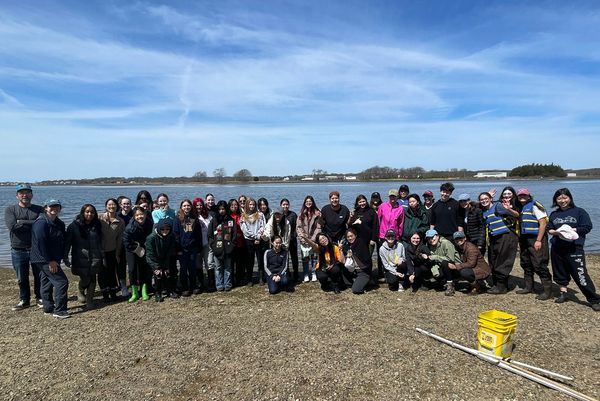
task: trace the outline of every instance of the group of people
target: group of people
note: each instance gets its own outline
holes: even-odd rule
[[[588,273],[583,248],[586,234],[593,228],[587,212],[576,206],[567,187],[557,190],[553,198],[554,211],[549,215],[527,189],[503,188],[498,201],[494,201],[495,190],[481,193],[474,202],[467,193],[452,199],[453,183],[442,183],[438,201],[430,190],[420,195],[410,192],[407,185],[389,191],[385,203],[377,192],[357,197],[352,210],[340,203],[340,194],[336,191],[329,193],[329,203],[320,209],[311,195],[306,196],[298,213],[291,211],[289,199],[281,199],[277,208],[271,209],[266,198],[253,199],[242,195],[235,199],[217,201],[211,193],[202,198],[184,199],[177,210],[170,207],[168,194],[159,193],[154,200],[148,191],[141,190],[134,201],[125,196],[107,199],[100,214],[92,204],[84,204],[73,222],[66,226],[59,216],[62,206],[58,199],[47,199],[42,207],[32,203],[33,192],[29,184],[23,183],[16,186],[17,204],[6,207],[5,220],[10,233],[12,262],[19,282],[20,301],[12,310],[21,310],[30,306],[29,268],[33,271],[35,299],[44,312],[59,318],[67,318],[68,279],[61,267],[61,261],[78,277],[78,301],[92,309],[97,285],[105,302],[114,302],[121,297],[132,303],[142,300],[185,297],[203,292],[229,291],[235,286],[267,285],[268,292],[293,291],[296,284],[318,281],[323,290],[338,293],[348,288],[356,295],[385,283],[391,291],[442,290],[448,296],[454,295],[458,285],[466,283],[468,294],[505,294],[508,290],[508,279],[519,251],[524,283],[518,294],[534,293],[534,273],[539,276],[543,290],[536,298],[543,301],[552,298],[552,277],[560,290],[555,302],[562,303],[570,299],[566,288],[572,279],[595,311],[600,311],[600,298]],[[552,263],[552,275],[548,267],[550,259]],[[254,278],[255,264],[259,275]]]

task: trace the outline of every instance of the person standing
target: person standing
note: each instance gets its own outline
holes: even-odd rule
[[[176,245],[176,252],[179,262],[180,270],[179,279],[183,296],[186,297],[190,296],[196,287],[196,259],[202,247],[202,236],[201,225],[197,218],[196,211],[191,200],[185,198],[180,204],[180,208],[173,223],[173,230],[172,230]],[[162,232],[159,233],[164,237]],[[149,265],[152,265],[149,260]]]
[[[600,296],[597,292],[587,270],[585,257],[584,246],[586,236],[592,229],[592,223],[588,213],[583,209],[574,205],[573,196],[568,188],[561,188],[554,193],[553,200],[553,207],[558,207],[549,216],[548,233],[553,237],[551,241],[551,257],[554,280],[560,287],[560,296],[554,300],[558,304],[568,301],[567,287],[571,278],[573,279],[591,306],[594,311],[600,311]]]
[[[521,205],[520,218],[520,234],[519,238],[520,260],[520,265],[524,272],[524,288],[515,292],[518,294],[527,294],[533,292],[534,284],[534,271],[540,278],[544,292],[535,298],[541,300],[547,300],[551,298],[552,282],[552,277],[548,268],[549,256],[548,236],[546,230],[548,219],[547,214],[543,206],[538,202],[533,199],[528,189],[523,188],[518,190],[517,195],[518,200]]]
[[[11,254],[12,264],[15,271],[19,287],[19,302],[11,309],[14,311],[22,310],[29,307],[31,295],[29,276],[30,268],[30,264],[34,280],[34,292],[37,304],[40,308],[42,304],[40,285],[40,273],[36,266],[30,263],[30,255],[32,243],[32,227],[37,218],[45,211],[42,206],[32,204],[33,193],[30,185],[25,183],[19,183],[16,187],[16,192],[17,204],[9,206],[5,209],[5,223],[10,235]]]
[[[121,289],[121,296],[127,300],[130,296],[127,285],[127,264],[125,247],[122,242],[122,235],[121,238],[121,246],[117,253],[119,255],[117,267],[117,275]],[[133,218],[132,203],[131,199],[125,196],[119,196],[117,200],[119,207],[117,215],[124,222],[123,231],[129,224],[132,218]]]
[[[117,212],[118,203],[116,199],[109,198],[105,203],[106,212],[98,216],[101,225],[104,256],[104,262],[98,277],[98,283],[103,294],[104,300],[108,294],[113,301],[117,300],[116,292],[119,290],[119,284],[118,268],[121,258],[125,259],[124,250],[122,253],[122,237],[125,226],[124,222],[119,216]],[[121,286],[121,291],[124,298],[127,293],[127,289],[126,284],[124,281]]]
[[[322,232],[328,236],[332,242],[339,244],[342,240],[347,229],[347,225],[350,215],[349,209],[344,205],[340,203],[340,193],[337,191],[332,191],[329,195],[330,204],[324,206],[321,210],[321,216],[323,221],[322,228]]]
[[[441,236],[448,240],[452,241],[453,235],[456,231],[463,231],[463,222],[460,217],[460,206],[458,201],[451,197],[455,187],[452,183],[448,182],[440,185],[440,199],[436,202],[433,205],[429,211],[430,213],[429,217],[430,229],[435,229],[439,234]]]
[[[79,214],[75,219],[67,228],[66,232],[64,260],[66,265],[69,266],[68,262],[69,252],[71,253],[71,259],[70,264],[72,273],[80,278],[78,285],[78,301],[84,303],[87,309],[92,309],[94,306],[93,300],[97,281],[97,276],[103,268],[103,260],[104,254],[103,249],[103,234],[101,224],[94,206],[90,204],[83,205]],[[113,300],[116,293],[111,289],[109,282],[105,276],[103,281],[99,276],[98,278],[105,302],[109,302],[109,291],[113,291]],[[112,280],[116,285],[116,274],[113,268],[112,273]]]
[[[215,266],[215,283],[217,291],[230,291],[232,288],[232,256],[237,235],[237,231],[235,222],[229,214],[229,208],[228,203],[222,200],[217,203],[217,213],[210,223],[208,231],[208,239],[213,253]]]
[[[321,232],[320,216],[321,217],[320,211],[316,205],[314,199],[311,195],[307,195],[304,200],[297,222],[297,233],[300,243],[300,247],[302,258],[304,276],[303,283],[310,282],[312,274],[312,281],[316,283],[317,279],[314,267],[314,259],[315,255],[312,247],[309,241],[316,242],[317,235]]]
[[[44,211],[33,224],[32,231],[31,264],[36,265],[40,273],[41,294],[43,302],[43,310],[45,314],[51,314],[56,318],[63,319],[71,317],[67,312],[68,288],[68,279],[60,266],[64,256],[66,231],[64,222],[58,217],[61,210],[61,202],[51,198],[44,203]]]
[[[127,263],[131,287],[131,296],[128,301],[130,303],[136,302],[140,297],[140,288],[141,290],[141,297],[144,302],[150,299],[148,293],[151,282],[151,276],[145,256],[146,252],[145,246],[146,240],[153,230],[153,224],[151,218],[145,210],[140,206],[136,206],[133,210],[133,217],[123,232],[123,242],[126,252]]]
[[[280,202],[280,206],[286,219],[289,222],[290,226],[289,253],[291,259],[293,271],[292,282],[295,283],[299,282],[299,271],[298,273],[299,265],[298,250],[297,227],[297,223],[298,215],[290,209],[290,203],[287,198],[283,198]]]
[[[459,204],[461,208],[461,212],[464,223],[464,230],[467,241],[477,246],[481,254],[485,255],[486,246],[485,225],[483,219],[483,213],[480,207],[475,202],[471,202],[469,194],[464,193],[459,196]]]

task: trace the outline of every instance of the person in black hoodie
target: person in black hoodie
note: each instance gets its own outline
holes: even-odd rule
[[[208,230],[208,239],[213,253],[215,266],[215,282],[217,291],[230,291],[232,287],[232,255],[237,234],[236,225],[234,220],[229,214],[228,203],[222,200],[217,203],[218,214],[211,220]]]
[[[151,283],[151,279],[145,256],[145,243],[148,236],[153,231],[153,224],[151,219],[143,208],[136,206],[134,209],[134,216],[125,230],[123,234],[123,242],[125,247],[131,287],[131,296],[128,302],[132,303],[137,301],[140,297],[140,286],[141,288],[141,296],[142,300],[149,300],[148,290]]]
[[[93,308],[93,299],[97,280],[96,276],[100,271],[103,265],[103,257],[102,234],[101,224],[98,218],[96,208],[90,204],[85,204],[76,218],[68,227],[66,232],[65,251],[64,261],[69,260],[69,251],[71,254],[71,260],[70,264],[72,273],[80,277],[78,288],[78,300],[86,305],[88,309]],[[104,302],[109,302],[109,295],[116,299],[116,293],[114,289],[108,290],[108,287],[103,293]]]
[[[364,242],[369,248],[371,254],[377,243],[379,232],[379,220],[376,212],[371,208],[365,195],[362,194],[357,196],[354,207],[354,209],[351,213],[348,225],[355,230],[359,241]]]
[[[442,184],[440,187],[440,199],[436,202],[433,205],[429,211],[429,217],[430,229],[435,229],[439,234],[441,236],[451,241],[453,237],[454,232],[463,230],[464,223],[460,218],[461,216],[459,203],[455,199],[451,197],[455,187],[452,183],[448,182]]]
[[[283,242],[281,236],[276,235],[271,238],[272,248],[265,253],[264,258],[265,273],[267,277],[267,281],[268,289],[270,294],[277,294],[282,288],[288,291],[292,291],[294,287],[289,285],[288,274],[288,251],[283,248]]]
[[[196,287],[196,258],[202,247],[202,236],[200,224],[197,219],[196,210],[193,205],[191,200],[186,199],[181,202],[179,210],[173,223],[173,231],[177,246],[177,251],[180,267],[179,278],[183,297],[190,296],[192,292]]]
[[[68,279],[60,266],[64,257],[65,237],[65,224],[58,216],[61,210],[61,202],[52,198],[44,203],[44,214],[40,215],[33,224],[32,231],[31,263],[36,265],[40,272],[41,292],[44,313],[51,314],[55,317],[62,319],[71,317],[67,311],[67,305]]]
[[[408,242],[403,242],[407,264],[411,265],[414,277],[411,283],[413,292],[416,292],[420,287],[427,291],[429,287],[422,286],[424,278],[432,278],[431,269],[431,260],[423,258],[423,255],[429,255],[431,252],[423,240],[423,234],[416,231],[410,234]],[[405,281],[404,285],[409,284]]]
[[[369,244],[357,238],[357,231],[350,227],[346,232],[345,238],[347,242],[343,247],[345,254],[345,265],[343,270],[343,275],[351,285],[353,294],[363,294],[371,279],[372,265],[371,253],[369,248]]]
[[[176,247],[176,240],[171,227],[171,219],[163,218],[158,221],[153,231],[147,238],[145,242],[146,255],[146,260],[153,275],[155,291],[155,298],[158,303],[163,301],[162,294],[165,289],[171,298],[178,298],[179,296],[175,291],[175,281],[171,269],[171,259],[175,253]]]

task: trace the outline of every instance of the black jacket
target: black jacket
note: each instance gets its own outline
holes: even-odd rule
[[[64,259],[67,260],[70,251],[71,254],[71,269],[73,274],[80,276],[87,276],[98,273],[102,267],[103,261],[102,231],[100,224],[96,225],[86,224],[75,219],[68,227],[66,232],[65,247],[65,255]]]

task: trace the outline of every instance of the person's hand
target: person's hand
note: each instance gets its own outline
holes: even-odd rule
[[[559,234],[558,233],[556,230],[552,229],[551,228],[548,232],[548,234],[553,235],[551,236],[555,236]]]
[[[456,265],[451,263],[449,263],[448,266],[448,268],[452,270],[456,270]]]
[[[371,240],[369,244],[371,246],[375,246],[378,244],[373,240]]]
[[[281,281],[281,277],[278,275],[273,275],[272,280],[277,283]]]
[[[260,244],[260,240],[254,240],[254,244],[257,245],[259,245]]]
[[[426,254],[422,253],[421,256],[422,259],[429,259],[429,256]]]
[[[153,272],[155,276],[160,276],[161,274],[161,270],[157,269],[156,268]]]
[[[497,192],[497,189],[495,188],[490,188],[488,192],[491,195],[492,199],[494,198]]]
[[[402,273],[398,272],[396,272],[396,275],[401,278],[403,278],[406,276]]]
[[[415,277],[415,275],[413,274],[409,276],[409,281],[410,283],[414,283]]]
[[[540,250],[542,246],[542,245],[541,241],[537,240],[536,240],[534,244],[534,246],[533,246],[535,251],[540,251]]]
[[[176,255],[183,255],[183,252],[181,251],[176,253],[178,254]]]
[[[55,261],[50,261],[49,264],[49,269],[52,274],[57,273],[59,266],[57,262]]]

